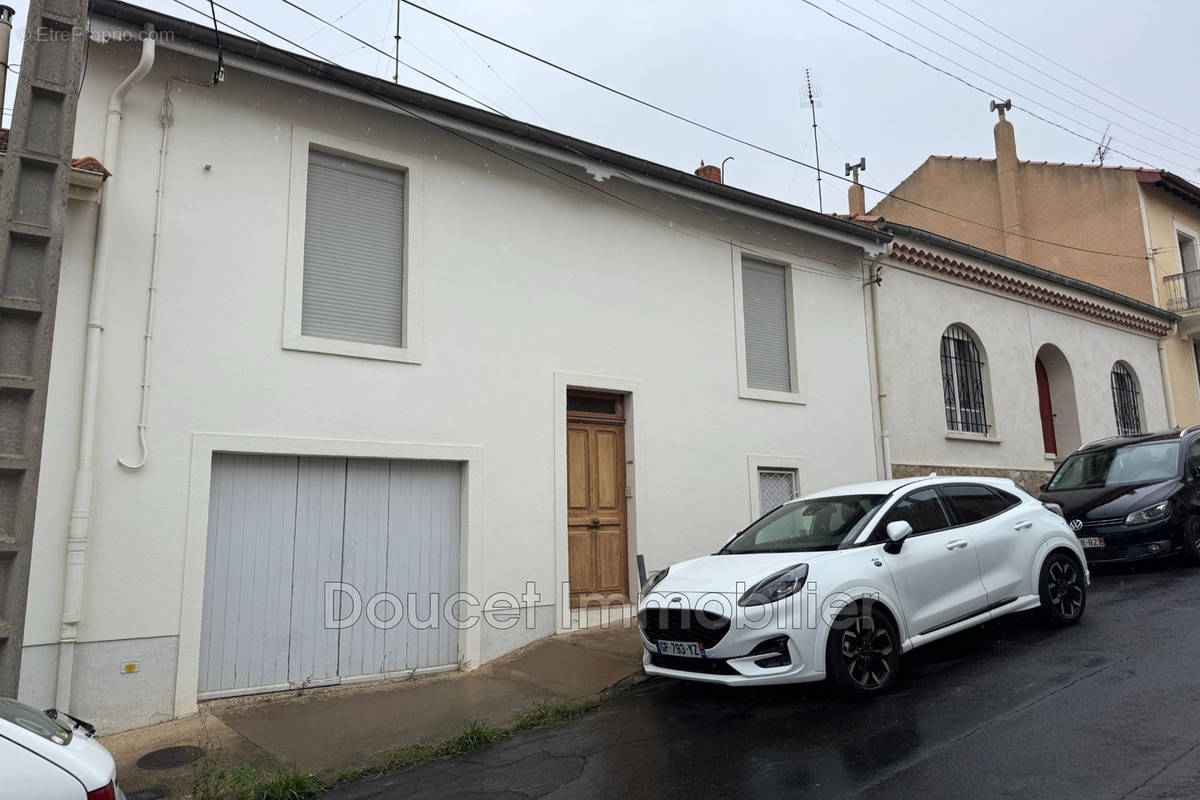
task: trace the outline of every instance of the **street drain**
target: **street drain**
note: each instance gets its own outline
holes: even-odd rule
[[[142,756],[136,763],[139,768],[147,770],[160,770],[176,768],[192,763],[200,759],[204,754],[204,749],[194,746],[174,746],[153,751]]]

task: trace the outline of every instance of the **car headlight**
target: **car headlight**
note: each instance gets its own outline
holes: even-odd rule
[[[761,581],[746,591],[738,601],[738,605],[744,607],[762,605],[774,602],[792,595],[799,591],[803,587],[808,575],[809,567],[805,562],[788,568]]]
[[[1171,505],[1170,501],[1164,501],[1155,505],[1130,513],[1125,520],[1125,525],[1134,525],[1147,523],[1163,519],[1169,516],[1171,512]]]
[[[669,570],[669,566],[651,575],[642,586],[641,590],[643,594],[651,592],[661,581],[667,577]]]

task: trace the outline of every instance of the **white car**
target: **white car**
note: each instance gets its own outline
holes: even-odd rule
[[[28,800],[124,800],[124,796],[117,785],[114,760],[105,748],[93,738],[95,730],[89,724],[59,712],[43,712],[11,699],[0,697],[0,797]]]
[[[1050,625],[1076,624],[1084,612],[1089,575],[1081,545],[1062,517],[1005,479],[931,476],[840,487],[793,500],[769,513],[732,538],[715,554],[677,563],[651,577],[644,586],[637,614],[645,648],[644,667],[648,674],[734,685],[772,684],[833,679],[849,695],[868,696],[884,692],[897,678],[901,653],[1003,615],[1039,608]]]

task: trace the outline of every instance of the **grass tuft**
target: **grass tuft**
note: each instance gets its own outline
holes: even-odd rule
[[[501,726],[478,720],[467,723],[455,734],[437,743],[412,744],[389,751],[371,766],[341,770],[325,781],[289,766],[263,772],[245,764],[230,771],[218,768],[216,755],[207,756],[198,764],[192,790],[193,800],[308,800],[335,786],[400,772],[438,760],[471,753],[521,733],[550,727],[571,721],[595,709],[600,703],[599,697],[585,700],[539,702],[522,711],[511,725]]]

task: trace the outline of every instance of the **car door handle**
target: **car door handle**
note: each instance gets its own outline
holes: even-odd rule
[[[968,540],[958,539],[949,542],[945,545],[947,550],[953,550],[965,548],[969,545]]]
[[[1014,526],[1014,530],[1018,531],[1030,529],[1033,525],[1033,522],[1027,520],[1018,522]]]

